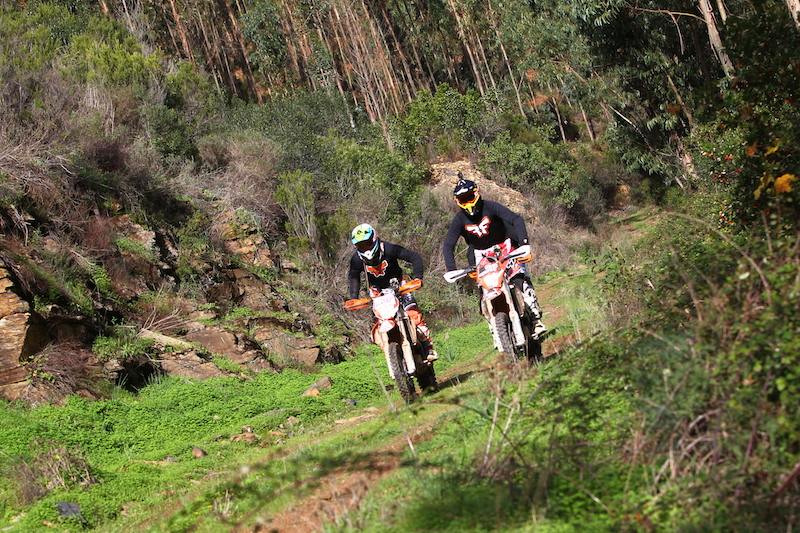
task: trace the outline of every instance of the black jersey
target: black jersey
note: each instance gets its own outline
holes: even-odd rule
[[[366,272],[368,285],[379,289],[388,288],[392,279],[402,280],[404,273],[397,259],[406,261],[412,265],[414,279],[423,277],[424,269],[422,257],[416,252],[392,243],[381,241],[378,257],[374,265],[365,264],[358,252],[354,252],[351,258],[348,276],[349,282],[350,298],[357,298],[359,294],[361,285],[361,273]]]
[[[527,244],[528,236],[523,218],[503,205],[496,202],[484,200],[482,207],[474,216],[470,216],[462,210],[455,216],[451,223],[443,245],[443,253],[447,270],[454,270],[456,266],[454,250],[459,238],[463,236],[470,249],[485,250],[510,238],[515,246]]]

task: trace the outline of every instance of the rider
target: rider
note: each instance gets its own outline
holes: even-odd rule
[[[469,246],[468,254],[469,264],[475,266],[481,252],[496,245],[502,245],[507,253],[514,247],[528,245],[528,235],[524,219],[500,203],[482,199],[477,185],[472,180],[465,179],[460,171],[458,175],[459,180],[453,192],[456,203],[462,210],[453,218],[443,244],[443,252],[447,270],[451,271],[457,269],[453,251],[461,235]],[[534,334],[538,336],[545,332],[546,328],[541,320],[542,314],[532,282],[523,265],[521,271],[511,280],[522,293],[526,305],[534,317]]]
[[[368,287],[379,291],[390,286],[393,279],[402,284],[405,275],[397,259],[404,260],[412,265],[414,278],[421,280],[424,270],[422,257],[416,252],[395,244],[380,240],[377,236],[373,227],[368,224],[360,224],[354,228],[351,234],[351,242],[357,248],[351,258],[348,276],[350,299],[358,298],[361,286],[361,273],[366,271]],[[411,293],[399,296],[400,302],[417,328],[421,342],[427,354],[427,361],[432,362],[439,359],[430,339],[430,334],[417,303]]]

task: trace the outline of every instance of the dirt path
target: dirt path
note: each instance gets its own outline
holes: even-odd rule
[[[358,509],[376,483],[399,469],[408,445],[408,438],[415,445],[433,437],[435,427],[443,412],[429,414],[420,425],[406,428],[410,434],[402,434],[390,440],[383,446],[371,453],[370,462],[366,465],[362,463],[354,469],[344,465],[330,472],[322,478],[305,480],[307,486],[317,486],[311,494],[297,501],[290,507],[270,517],[268,525],[246,531],[246,533],[308,533],[321,531],[323,524],[341,520],[350,512]],[[492,371],[496,366],[503,364],[500,356],[496,351],[465,363],[450,367],[444,375],[438,377],[442,389],[456,385],[462,376]],[[566,337],[557,337],[543,341],[544,357],[554,357],[573,343],[573,339]],[[558,309],[547,310],[548,322],[555,324],[563,319],[563,311]],[[558,290],[554,287],[541,287],[540,298],[544,301],[548,300],[549,292]],[[346,423],[359,425],[368,421],[371,417],[355,417]],[[429,400],[436,404],[436,395]],[[388,408],[383,408],[378,412],[385,413]],[[402,408],[399,402],[395,407]]]
[[[268,526],[247,531],[250,533],[308,533],[321,531],[324,523],[335,522],[342,519],[350,512],[358,509],[374,485],[400,468],[404,458],[407,458],[408,438],[415,446],[433,436],[436,424],[444,413],[440,411],[429,415],[422,424],[408,429],[409,435],[402,434],[390,440],[383,446],[372,452],[369,464],[360,463],[355,470],[349,465],[344,465],[330,472],[323,478],[308,479],[304,482],[310,486],[318,485],[314,491],[288,508],[270,517]],[[451,368],[440,380],[443,389],[455,385],[465,375],[492,371],[495,367],[503,364],[499,354],[495,353],[461,366]],[[554,342],[546,345],[545,356],[553,356],[560,350]],[[363,424],[369,419],[355,417],[351,424]],[[559,339],[559,345],[568,343]],[[437,402],[434,395],[430,402]]]

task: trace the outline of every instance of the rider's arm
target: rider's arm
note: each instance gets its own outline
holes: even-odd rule
[[[505,223],[507,235],[514,241],[517,246],[528,244],[528,235],[524,219],[522,216],[512,211],[502,204],[496,203],[494,205],[495,212]]]
[[[395,249],[396,257],[410,263],[412,266],[414,279],[422,279],[424,272],[424,267],[423,260],[420,254],[414,251],[398,245],[394,245]],[[387,255],[389,252],[387,249]]]
[[[363,263],[357,256],[357,254],[353,254],[351,258],[348,274],[350,299],[358,298],[361,284],[361,275],[363,271]]]
[[[456,263],[454,255],[454,250],[461,233],[461,227],[460,216],[455,216],[451,223],[448,232],[445,237],[443,245],[443,253],[446,269],[451,271],[456,269]]]

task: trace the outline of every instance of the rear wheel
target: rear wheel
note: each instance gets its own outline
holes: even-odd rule
[[[514,366],[518,365],[518,356],[515,350],[513,327],[508,314],[500,312],[495,317],[495,325],[503,353],[509,365]]]
[[[413,380],[409,377],[399,344],[395,343],[390,343],[388,349],[388,357],[394,377],[397,386],[401,396],[406,403],[412,403],[416,396],[416,392]]]
[[[439,391],[433,364],[424,363],[425,373],[417,376],[417,381],[422,394],[427,394]],[[416,370],[419,372],[420,369]]]
[[[528,336],[528,353],[531,362],[538,362],[542,361],[543,357],[542,349],[541,340]]]

